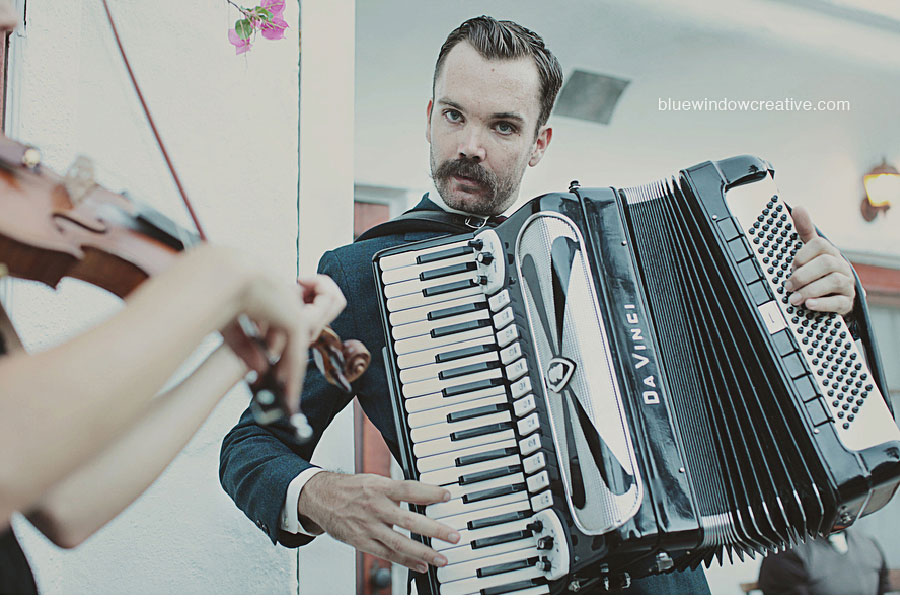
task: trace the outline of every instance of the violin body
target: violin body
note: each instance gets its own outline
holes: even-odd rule
[[[163,271],[182,250],[200,240],[197,235],[179,226],[160,213],[125,196],[111,192],[94,183],[87,160],[80,158],[66,176],[61,176],[41,165],[37,150],[0,135],[0,240],[0,261],[11,276],[40,282],[55,288],[63,277],[71,277],[97,286],[123,298],[148,278]]]

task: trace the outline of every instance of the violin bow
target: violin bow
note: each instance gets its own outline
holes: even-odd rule
[[[101,0],[122,59],[145,116],[169,171],[202,241],[209,241],[177,173],[155,124],[127,57],[111,12],[107,0]],[[287,414],[282,408],[283,401],[270,387],[280,388],[272,375],[274,369],[270,368],[264,376],[257,378],[258,389],[251,388],[253,395],[252,407],[257,423],[268,424]],[[242,314],[236,319],[245,336],[257,343],[273,367],[272,362],[258,328],[246,315]],[[298,439],[304,441],[312,436],[312,430],[301,410],[290,416],[290,422]]]

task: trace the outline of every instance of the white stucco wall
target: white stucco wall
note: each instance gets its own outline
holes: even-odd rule
[[[252,252],[291,281],[297,268],[298,78],[298,2],[288,1],[285,16],[290,25],[285,41],[272,42],[260,39],[249,54],[237,58],[225,35],[239,15],[225,0],[179,1],[110,0],[119,31],[159,129],[210,238]],[[297,552],[274,546],[235,506],[220,487],[217,477],[219,444],[249,400],[244,387],[238,386],[221,402],[203,428],[157,482],[133,506],[75,551],[58,551],[21,518],[14,522],[44,593],[296,593]],[[7,133],[41,147],[47,165],[63,172],[79,152],[95,161],[98,181],[115,190],[124,189],[186,225],[188,219],[149,132],[116,51],[100,2],[92,0],[27,0],[27,24],[13,35]],[[32,285],[16,285],[6,299],[28,347],[33,350],[55,344],[120,307],[119,300],[76,282],[66,283],[57,292]]]

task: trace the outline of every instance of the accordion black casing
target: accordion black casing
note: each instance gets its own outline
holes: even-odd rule
[[[900,432],[895,425],[873,339],[867,357],[842,317],[791,306],[783,286],[801,242],[775,186],[772,167],[757,157],[743,156],[695,165],[666,180],[627,189],[570,187],[569,193],[544,195],[527,203],[500,225],[380,251],[373,259],[387,341],[385,357],[406,477],[448,487],[452,501],[416,510],[461,530],[459,545],[424,539],[450,558],[449,566],[429,570],[431,593],[549,593],[578,590],[598,580],[610,586],[627,585],[627,579],[698,566],[726,554],[764,553],[842,528],[889,502],[900,479]],[[866,321],[864,299],[858,287],[857,313]],[[862,323],[863,341],[869,341],[868,323]]]

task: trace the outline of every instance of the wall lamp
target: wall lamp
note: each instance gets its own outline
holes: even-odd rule
[[[880,213],[885,212],[890,208],[892,201],[900,201],[900,172],[884,160],[881,164],[862,177],[865,193],[861,205],[861,212],[864,219],[870,222],[874,220]]]

